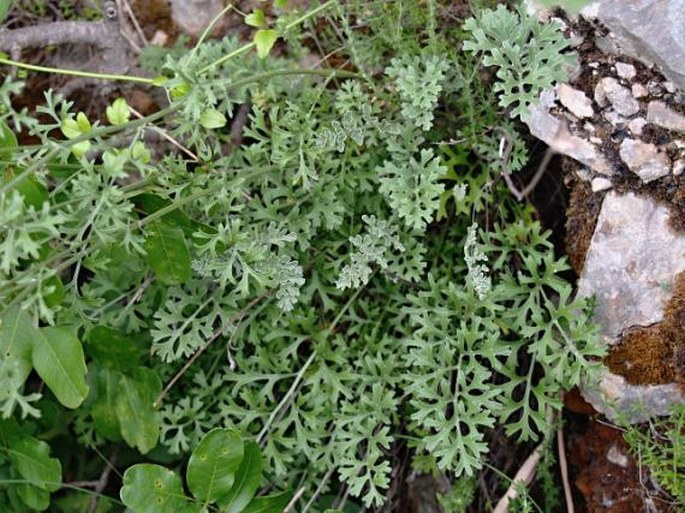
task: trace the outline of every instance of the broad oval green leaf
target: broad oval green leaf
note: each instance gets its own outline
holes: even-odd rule
[[[282,513],[284,509],[290,500],[293,494],[290,492],[284,492],[279,494],[262,497],[258,497],[252,500],[245,509],[242,510],[242,513]]]
[[[46,327],[36,330],[37,336],[33,343],[32,352],[32,362],[34,368],[61,404],[69,408],[77,408],[85,400],[89,390],[85,379],[87,370],[81,343],[73,333],[65,329],[57,327]]]
[[[15,377],[16,381],[26,379],[31,369],[31,350],[33,342],[37,335],[37,329],[33,327],[30,317],[18,306],[14,306],[7,309],[0,318],[0,376],[5,376],[11,373],[19,372],[20,376]],[[0,386],[0,400],[10,393],[4,386]],[[1,384],[7,384],[4,379]]]
[[[259,58],[262,59],[266,58],[278,38],[278,32],[273,29],[261,29],[256,31],[254,37],[254,41]]]
[[[230,491],[235,481],[235,475],[239,468],[244,454],[243,443],[237,431],[226,429],[214,429],[205,435],[194,450],[189,461],[186,476],[188,487],[196,498],[206,504],[216,501]]]
[[[2,22],[6,16],[9,11],[9,10],[12,5],[12,0],[0,0],[0,22]]]
[[[25,484],[23,483],[15,485],[15,490],[17,495],[24,503],[27,506],[32,510],[43,511],[49,507],[50,503],[50,494],[46,491],[30,484]]]
[[[94,376],[94,385],[92,391],[94,395],[90,412],[92,416],[95,428],[99,435],[109,440],[116,441],[121,439],[121,431],[116,409],[117,400],[120,395],[120,374],[116,371],[110,368],[97,368],[90,371]]]
[[[137,513],[187,513],[199,511],[199,507],[191,503],[184,493],[179,476],[166,468],[153,464],[136,464],[126,470],[123,479],[123,485],[120,491],[120,497],[123,503]]]
[[[29,481],[31,485],[48,492],[53,492],[61,487],[62,477],[62,471],[60,461],[56,458],[50,457],[50,448],[47,443],[30,436],[20,436],[11,440],[7,448],[13,468],[25,479]]]
[[[88,333],[86,340],[87,341],[86,348],[88,355],[100,364],[107,367],[121,371],[129,371],[135,369],[139,366],[140,359],[144,352],[130,338],[118,331],[102,326],[97,326]]]
[[[220,112],[216,109],[210,108],[203,111],[200,118],[200,123],[204,128],[211,129],[215,129],[223,127],[227,124],[227,120],[225,116]]]
[[[123,438],[130,446],[135,447],[143,454],[148,452],[156,446],[159,437],[160,421],[159,416],[154,407],[154,401],[163,388],[160,379],[155,372],[147,368],[140,368],[135,370],[132,376],[122,375],[120,379],[119,392],[115,407]]]
[[[149,224],[145,245],[147,262],[153,270],[157,279],[163,284],[170,285],[183,283],[190,279],[192,272],[189,250],[181,227],[158,221]]]
[[[253,441],[249,441],[244,444],[244,455],[235,476],[235,481],[227,494],[217,499],[217,503],[225,513],[240,513],[252,499],[260,486],[262,465],[259,445]]]

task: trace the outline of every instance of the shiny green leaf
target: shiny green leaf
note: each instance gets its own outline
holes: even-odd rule
[[[189,502],[183,491],[181,480],[175,473],[161,466],[152,464],[137,464],[127,469],[123,478],[123,486],[120,491],[120,497],[123,503],[136,513],[187,513],[200,511],[199,507]]]
[[[244,452],[242,440],[236,431],[227,429],[215,429],[206,434],[194,450],[189,460],[186,477],[189,488],[196,498],[206,504],[216,501],[220,497],[225,496],[234,484],[236,472],[239,468]]]
[[[190,255],[183,232],[180,227],[159,221],[155,221],[148,226],[145,247],[147,253],[146,260],[154,272],[158,280],[163,284],[170,285],[183,283],[190,279],[192,273]]]
[[[154,402],[162,387],[161,381],[155,372],[147,368],[140,368],[135,370],[132,376],[121,375],[119,387],[119,394],[116,400],[115,407],[122,435],[127,444],[138,449],[142,453],[147,453],[157,445],[159,435],[160,423],[159,416],[154,407]]]
[[[69,408],[76,408],[81,404],[88,394],[88,387],[85,380],[86,368],[83,350],[81,343],[72,332],[62,328],[54,327],[47,327],[36,330],[37,336],[33,342],[32,353],[32,360],[33,366],[39,375],[61,404]]]
[[[251,501],[245,509],[243,509],[242,513],[281,513],[292,497],[292,492],[284,492],[279,494],[256,498]]]
[[[222,496],[217,499],[217,503],[225,513],[240,513],[252,499],[260,486],[262,465],[259,445],[253,441],[249,441],[244,444],[244,454],[239,467],[235,475],[235,481],[227,494]]]

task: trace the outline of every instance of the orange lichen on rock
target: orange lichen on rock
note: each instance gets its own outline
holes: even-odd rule
[[[606,364],[613,373],[623,376],[629,383],[639,385],[677,383],[685,386],[685,272],[681,272],[676,278],[671,297],[664,310],[664,320],[648,327],[633,328],[624,334],[618,344],[612,348],[605,360]]]
[[[662,331],[666,340],[671,348],[673,356],[672,357],[675,374],[675,380],[680,384],[685,385],[685,272],[681,272],[676,278],[673,289],[672,296],[665,309]]]
[[[571,265],[576,273],[580,275],[582,271],[587,253],[593,234],[604,196],[603,193],[596,194],[592,192],[590,185],[583,181],[578,181],[573,187],[570,198],[570,204],[567,212],[566,233],[566,251]]]

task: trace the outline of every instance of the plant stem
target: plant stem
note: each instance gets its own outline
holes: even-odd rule
[[[199,70],[198,74],[203,74],[213,68],[222,64],[227,61],[252,49],[256,46],[253,41],[225,55],[204,67]],[[322,11],[333,5],[338,0],[330,0],[301,16],[286,26],[284,31],[288,31],[298,25]]]
[[[129,75],[110,74],[67,69],[62,69],[30,64],[17,61],[0,56],[0,64],[11,66],[22,69],[33,71],[79,77],[117,81],[124,81],[148,84],[153,85],[154,79]]]

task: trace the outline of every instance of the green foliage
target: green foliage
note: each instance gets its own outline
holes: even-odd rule
[[[252,512],[271,513],[280,513],[291,497],[288,492],[262,497],[255,496],[260,481],[261,459],[259,447],[253,442],[243,442],[236,431],[224,429],[214,429],[206,434],[192,452],[186,470],[186,484],[194,498],[185,495],[181,478],[173,471],[155,464],[136,464],[126,470],[120,495],[123,503],[137,513],[186,513],[206,511],[209,506],[215,504],[228,513]]]
[[[397,472],[392,454],[405,443],[417,469],[439,470],[457,479],[465,495],[447,501],[463,510],[488,450],[488,433],[500,424],[513,442],[536,439],[548,429],[549,410],[559,409],[558,393],[594,370],[601,353],[585,302],[572,299],[572,286],[560,277],[568,268],[528,209],[516,203],[498,175],[503,165],[514,172],[525,165],[527,150],[500,106],[514,105],[517,114],[532,98],[505,86],[498,89],[517,98],[499,105],[476,60],[461,52],[460,31],[438,24],[438,2],[355,2],[327,2],[306,14],[286,13],[274,21],[255,10],[245,21],[258,29],[254,42],[241,47],[235,38],[204,42],[192,50],[149,56],[170,101],[168,109],[133,120],[122,97],[98,114],[75,113],[72,104],[49,91],[36,119],[8,107],[23,85],[8,79],[0,86],[0,147],[3,175],[0,184],[0,350],[0,408],[8,434],[0,460],[0,478],[14,484],[0,499],[8,511],[47,508],[63,468],[75,469],[69,479],[90,480],[101,474],[98,455],[120,452],[125,470],[120,499],[133,511],[280,511],[293,494],[260,497],[261,489],[299,489],[315,511],[338,508],[325,495],[351,496],[347,507],[381,508]],[[558,51],[564,47],[556,29],[540,28],[522,15],[499,9],[466,24],[488,59],[497,54],[503,83],[521,78],[539,88],[560,74]],[[9,457],[13,445],[28,445],[51,477],[29,473]],[[353,63],[345,69],[299,67],[312,50]],[[145,130],[164,131],[176,144],[145,144]],[[64,510],[82,503],[79,491],[65,490],[59,500]],[[26,128],[41,144],[21,146],[13,133]],[[266,56],[277,37],[284,57]],[[508,47],[507,60],[493,48]]]
[[[464,22],[464,29],[470,32],[470,39],[464,40],[464,50],[483,54],[483,65],[497,67],[497,81],[493,87],[500,95],[499,105],[505,108],[512,107],[510,116],[525,118],[528,114],[528,107],[535,102],[541,91],[550,88],[555,82],[564,81],[568,78],[567,67],[573,64],[574,56],[562,53],[569,45],[556,24],[540,24],[525,12],[525,7],[520,7],[517,12],[509,11],[504,5],[499,5],[496,10],[487,9],[482,11],[477,18],[470,18]]]
[[[685,405],[675,405],[668,417],[650,419],[646,426],[628,426],[624,436],[634,456],[640,464],[649,468],[652,475],[676,500],[682,508],[685,503],[685,483],[682,478],[685,473]]]

